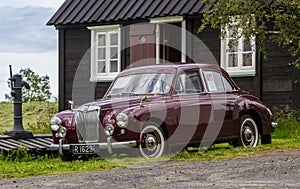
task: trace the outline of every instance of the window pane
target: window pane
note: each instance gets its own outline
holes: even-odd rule
[[[202,86],[201,88],[200,78],[198,70],[196,71],[190,71],[186,72],[185,87],[185,92],[188,93],[198,93],[202,92]]]
[[[236,38],[238,34],[238,28],[234,25],[231,26],[227,29],[229,29],[229,33],[228,37],[231,38]]]
[[[213,71],[205,71],[204,74],[208,90],[211,92],[223,92],[225,91],[223,83],[221,76],[221,74],[217,72]]]
[[[251,43],[249,42],[244,41],[244,52],[248,51],[252,51]]]
[[[237,67],[238,65],[238,58],[237,54],[228,54],[228,67]]]
[[[106,59],[106,48],[98,48],[98,58],[99,60],[103,60]]]
[[[110,61],[110,72],[118,72],[118,61]]]
[[[110,34],[110,45],[118,45],[118,34]]]
[[[106,44],[106,36],[103,34],[99,34],[98,37],[98,46],[105,46]]]
[[[110,58],[113,59],[117,59],[118,57],[118,47],[111,47],[110,50]]]
[[[238,52],[238,46],[237,41],[231,40],[229,40],[228,49],[227,51],[232,52]]]
[[[246,53],[244,54],[243,55],[243,66],[252,66],[252,53]]]
[[[222,76],[224,83],[225,87],[225,91],[228,92],[232,92],[234,88],[232,86],[228,80],[223,76]]]
[[[189,70],[180,74],[175,89],[177,94],[181,94],[198,93],[202,92],[202,87],[201,85],[199,71],[197,70]]]
[[[106,72],[105,69],[106,71],[106,66],[105,61],[98,61],[98,73],[105,73]]]

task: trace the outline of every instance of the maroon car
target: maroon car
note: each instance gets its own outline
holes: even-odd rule
[[[258,99],[249,93],[239,89],[226,72],[218,66],[209,64],[174,64],[170,65],[160,65],[139,67],[126,70],[119,74],[101,100],[83,105],[78,108],[61,112],[51,119],[51,128],[53,132],[53,143],[50,149],[59,151],[62,160],[69,160],[87,155],[101,155],[103,151],[111,153],[122,148],[125,153],[135,150],[147,158],[159,157],[170,149],[182,149],[189,146],[199,147],[208,146],[214,143],[227,142],[235,146],[254,147],[258,144],[259,134],[263,145],[271,142],[271,133],[277,125],[273,120],[273,115],[269,108]]]

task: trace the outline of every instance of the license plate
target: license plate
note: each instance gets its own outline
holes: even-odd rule
[[[72,145],[71,148],[73,154],[94,154],[95,152],[95,146],[93,145]]]

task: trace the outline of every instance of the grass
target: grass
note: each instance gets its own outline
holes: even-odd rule
[[[100,170],[110,169],[119,167],[117,165],[99,158],[97,159],[92,159],[88,161],[77,161],[65,163],[61,162],[60,158],[54,157],[43,156],[32,158],[31,159],[32,155],[27,155],[27,158],[23,158],[18,160],[8,160],[2,159],[0,162],[0,168],[1,170],[0,175],[0,179],[4,179],[24,177],[33,176],[56,174],[72,173],[81,172],[86,172]]]
[[[56,112],[57,114],[57,107],[58,107],[57,103],[47,102],[32,102],[28,103],[24,103],[23,106],[23,126],[25,130],[29,130],[35,134],[36,133],[43,134],[52,132],[51,131],[49,125],[48,126],[49,121]],[[4,132],[9,131],[13,129],[13,104],[11,103],[5,102],[1,102],[0,105],[0,135],[4,135]]]
[[[255,148],[241,148],[243,147],[234,148],[228,144],[215,144],[204,153],[199,153],[197,149],[193,148],[190,148],[186,151],[181,152],[175,155],[164,156],[160,158],[155,159],[133,158],[129,158],[125,156],[113,156],[106,159],[97,158],[93,158],[87,161],[79,160],[71,162],[62,162],[57,155],[47,156],[36,156],[28,154],[26,150],[22,149],[12,152],[6,157],[0,156],[0,179],[4,179],[13,178],[33,176],[68,173],[96,171],[135,165],[138,166],[148,162],[173,161],[207,161],[230,158],[237,157],[247,157],[250,155],[254,155],[263,153],[267,153],[278,150],[281,151],[293,149],[300,149],[300,121],[298,120],[300,111],[286,110],[282,111],[276,111],[276,119],[279,123],[278,127],[272,135],[272,144],[264,145],[260,145]],[[23,105],[24,119],[24,128],[32,131],[32,128],[37,133],[47,133],[49,125],[48,124],[49,120],[56,111],[57,104],[53,103],[32,103]],[[0,133],[12,129],[12,120],[10,125],[6,124],[12,119],[12,104],[6,103],[0,103]]]

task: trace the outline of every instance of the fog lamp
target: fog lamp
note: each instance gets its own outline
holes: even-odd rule
[[[67,132],[66,128],[61,126],[55,136],[58,138],[65,138],[66,136],[66,132]]]
[[[105,134],[108,136],[112,136],[114,132],[114,126],[110,124],[107,124],[104,129]]]

